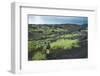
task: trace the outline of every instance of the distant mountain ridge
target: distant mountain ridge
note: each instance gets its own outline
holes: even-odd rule
[[[30,28],[34,27],[32,28],[38,28],[36,27],[42,28],[46,27],[45,28],[47,27],[52,28],[50,27],[55,28],[59,28],[71,30],[74,29],[78,30],[76,29],[83,29],[87,28],[88,25],[86,24],[79,25],[77,24],[28,24],[29,29]]]
[[[30,25],[85,25],[83,24],[72,24],[69,23],[65,24],[27,24]]]

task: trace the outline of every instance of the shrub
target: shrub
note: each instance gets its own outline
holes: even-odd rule
[[[50,44],[52,49],[61,49],[59,48],[66,49],[70,49],[74,47],[79,47],[79,43],[78,45],[79,41],[75,40],[68,40],[60,39],[58,40],[57,41]]]
[[[38,50],[36,49],[41,48],[43,44],[42,45],[42,40],[41,42],[39,41],[28,41],[28,52],[32,52],[34,50]]]
[[[28,52],[31,52],[34,48],[35,50],[36,46],[32,41],[28,41]]]
[[[32,60],[45,60],[46,59],[46,55],[40,52],[37,52],[33,55]]]

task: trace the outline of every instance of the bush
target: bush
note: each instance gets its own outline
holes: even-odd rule
[[[33,55],[32,60],[45,60],[46,59],[46,55],[40,52],[37,52]]]
[[[43,45],[42,41],[38,41],[40,40],[36,41],[28,41],[28,52],[31,52],[38,49],[42,47]]]
[[[74,47],[79,47],[79,41],[75,40],[68,40],[61,39],[57,40],[57,41],[50,44],[52,49],[70,49]]]
[[[30,52],[34,50],[35,49],[37,49],[37,44],[33,41],[28,41],[28,52]]]

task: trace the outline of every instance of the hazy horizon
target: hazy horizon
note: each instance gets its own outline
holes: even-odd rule
[[[81,17],[67,16],[40,16],[36,15],[38,16],[30,15],[28,17],[28,24],[76,24],[80,25],[84,24],[88,24],[88,17]]]

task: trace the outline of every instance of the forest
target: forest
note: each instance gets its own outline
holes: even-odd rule
[[[65,59],[72,59],[83,58],[87,58],[88,56],[88,29],[87,24],[77,25],[79,24],[28,24],[28,59],[29,61],[34,60],[48,60]]]

